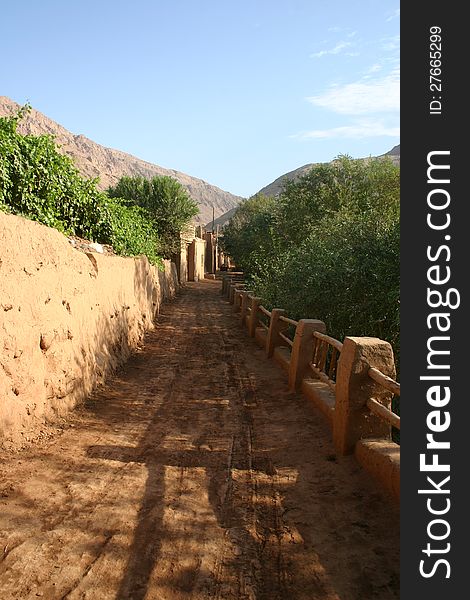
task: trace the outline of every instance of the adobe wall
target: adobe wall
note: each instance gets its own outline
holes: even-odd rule
[[[127,258],[91,253],[87,254],[73,248],[65,236],[55,230],[20,217],[0,213],[0,447],[15,448],[36,437],[44,423],[63,416],[88,395],[111,371],[124,362],[141,341],[145,332],[153,327],[153,321],[163,300],[174,296],[178,285],[175,265],[166,260],[164,272],[150,265],[146,257]]]

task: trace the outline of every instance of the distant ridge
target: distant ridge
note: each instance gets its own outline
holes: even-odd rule
[[[45,134],[53,135],[65,154],[69,155],[73,159],[76,166],[84,177],[93,178],[99,177],[99,187],[104,190],[117,182],[122,175],[151,177],[158,175],[168,175],[178,180],[187,190],[191,196],[199,205],[200,213],[196,219],[199,223],[204,223],[212,219],[212,208],[216,217],[220,216],[238,205],[242,198],[225,191],[200,179],[172,169],[167,169],[145,161],[121,151],[105,147],[93,141],[82,135],[75,135],[39,111],[32,109],[31,113],[21,121],[18,129],[21,133],[38,135]],[[19,105],[8,97],[0,96],[0,116],[5,116],[18,111]]]
[[[394,156],[399,158],[400,156],[400,145],[396,145],[388,152],[384,155],[382,156]]]

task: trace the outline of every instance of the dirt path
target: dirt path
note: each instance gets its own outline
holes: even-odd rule
[[[351,458],[336,458],[327,426],[302,397],[288,392],[284,376],[237,324],[229,305],[221,299],[219,282],[191,283],[173,303],[164,306],[157,327],[140,352],[51,439],[19,453],[0,457],[0,599],[143,599],[174,600],[215,598],[219,599],[386,600],[398,598],[398,513]]]

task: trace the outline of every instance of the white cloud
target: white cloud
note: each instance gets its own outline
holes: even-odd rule
[[[353,44],[350,42],[340,41],[332,48],[328,50],[324,50],[311,54],[310,53],[310,58],[319,58],[326,55],[335,55],[340,53],[346,48],[350,47]]]
[[[384,77],[366,80],[362,79],[356,82],[343,85],[334,85],[322,94],[306,98],[310,103],[340,114],[351,115],[358,115],[385,112],[397,112],[399,108],[400,94],[399,69],[397,68]]]
[[[398,50],[400,46],[400,36],[398,33],[397,35],[388,37],[381,40],[382,44],[382,49],[386,51],[393,51],[391,52]]]
[[[347,35],[347,37],[354,37],[357,33],[358,32],[350,29],[352,28],[348,27],[336,26],[332,26],[327,29],[328,32],[335,33],[341,33],[345,32]]]
[[[400,8],[397,8],[386,20],[387,22],[391,21],[396,18],[400,17]]]
[[[367,74],[372,74],[377,72],[381,70],[382,68],[382,67],[379,63],[375,63],[375,64],[368,68],[366,71]]]
[[[354,121],[352,124],[328,129],[307,131],[292,136],[290,137],[302,140],[317,139],[345,138],[354,139],[359,139],[382,136],[393,137],[399,137],[400,132],[398,124],[387,124],[383,119],[364,119]]]

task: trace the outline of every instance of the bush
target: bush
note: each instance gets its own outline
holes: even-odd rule
[[[110,237],[109,215],[103,193],[96,189],[96,181],[83,179],[70,158],[59,153],[52,137],[47,135],[36,136],[30,135],[20,135],[16,130],[18,121],[29,108],[20,109],[17,115],[0,119],[0,204],[8,207],[10,212],[28,217],[66,233],[105,243]]]
[[[110,242],[116,253],[126,256],[134,256],[142,254],[146,255],[151,263],[160,266],[162,265],[162,260],[158,253],[159,245],[159,239],[153,223],[147,212],[142,208],[135,206],[128,206],[125,200],[114,198],[108,200],[108,205],[110,216],[110,225],[111,229]]]
[[[224,229],[223,234],[223,243],[224,251],[232,257],[239,268],[252,275],[257,272],[257,260],[259,255],[266,256],[273,254],[272,244],[275,240],[275,233],[273,229],[275,222],[276,199],[259,195],[255,195],[241,203]]]

